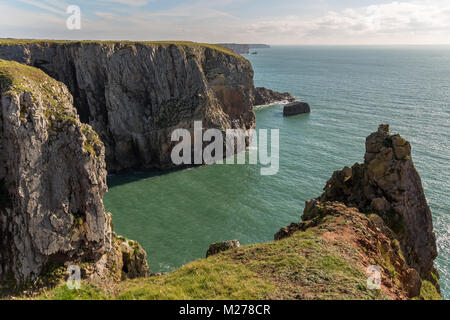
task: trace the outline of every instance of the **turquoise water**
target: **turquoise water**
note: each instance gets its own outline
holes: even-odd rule
[[[399,132],[412,143],[414,161],[420,174],[433,215],[439,250],[438,265],[444,297],[450,298],[450,201],[448,196],[450,187],[450,47],[276,47],[269,49],[260,49],[258,55],[247,56],[255,70],[255,84],[281,91],[288,91],[298,98],[310,103],[313,112],[309,115],[283,118],[281,105],[256,109],[257,128],[280,129],[280,170],[276,176],[261,176],[257,165],[217,165],[161,174],[139,173],[109,177],[110,192],[104,198],[106,208],[114,214],[114,223],[117,233],[138,240],[148,252],[152,272],[169,271],[188,262],[204,256],[210,243],[222,240],[239,239],[242,244],[270,241],[280,228],[294,221],[299,221],[305,200],[318,196],[333,171],[363,160],[365,136],[376,130],[379,123],[390,123],[392,131]]]

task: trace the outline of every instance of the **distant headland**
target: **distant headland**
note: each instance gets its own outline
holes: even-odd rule
[[[270,45],[264,44],[246,44],[228,43],[220,43],[216,44],[230,49],[239,54],[248,54],[250,53],[250,49],[270,48]]]

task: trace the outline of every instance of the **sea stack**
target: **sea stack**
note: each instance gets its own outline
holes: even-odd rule
[[[391,242],[393,248],[401,253],[402,262],[392,265],[400,276],[400,281],[405,281],[404,285],[410,287],[410,298],[417,293],[417,289],[422,281],[429,281],[439,290],[438,273],[433,263],[437,255],[436,239],[433,230],[433,225],[431,212],[426,200],[420,176],[416,170],[412,159],[410,143],[397,134],[390,134],[389,125],[383,124],[366,139],[366,147],[365,160],[363,164],[356,163],[353,167],[346,167],[340,171],[336,171],[328,181],[321,196],[317,198],[306,202],[303,218],[304,222],[311,223],[315,218],[334,212],[329,208],[340,206],[335,203],[340,203],[345,207],[370,216],[372,222],[376,224],[379,231],[383,233]],[[378,248],[386,254],[389,248]]]
[[[309,104],[305,102],[301,102],[297,101],[288,104],[284,106],[283,113],[284,116],[291,116],[301,114],[310,113],[311,111]]]

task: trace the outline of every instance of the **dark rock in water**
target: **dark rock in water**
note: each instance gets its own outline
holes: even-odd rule
[[[309,104],[304,102],[298,102],[298,101],[286,105],[284,108],[283,112],[284,116],[289,116],[307,113],[309,113],[311,112]]]
[[[257,106],[262,105],[266,105],[270,104],[284,101],[293,102],[295,101],[295,99],[291,94],[287,92],[283,93],[278,92],[262,87],[258,87],[256,88],[255,89],[255,103],[253,103]]]
[[[240,247],[240,244],[238,240],[230,240],[232,241],[220,242],[219,242],[211,244],[206,254],[206,258],[207,257],[218,254],[218,253],[236,248]]]

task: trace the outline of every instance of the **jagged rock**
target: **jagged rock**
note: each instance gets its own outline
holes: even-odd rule
[[[230,240],[232,241],[220,242],[219,242],[211,244],[206,254],[206,258],[207,257],[218,254],[218,253],[236,248],[240,247],[240,244],[238,240]]]
[[[415,168],[412,160],[410,144],[400,136],[390,134],[388,125],[380,125],[378,131],[371,134],[366,141],[366,147],[365,160],[363,164],[356,164],[351,168],[346,167],[341,171],[336,171],[326,185],[323,194],[312,202],[307,203],[303,217],[305,219],[312,219],[316,216],[321,204],[331,201],[338,201],[367,213],[376,212],[382,219],[399,241],[404,256],[409,267],[415,269],[423,280],[427,280],[439,287],[431,273],[438,274],[433,265],[433,262],[437,255],[436,242],[430,210],[425,197],[420,177]],[[414,284],[411,290],[417,291]]]
[[[38,279],[44,269],[49,265],[67,266],[68,264],[95,263],[106,255],[114,253],[110,216],[105,213],[102,200],[107,188],[104,155],[104,146],[90,126],[81,123],[72,102],[72,98],[65,85],[54,80],[38,69],[22,65],[15,62],[0,60],[0,247],[0,282],[19,284]]]
[[[278,92],[262,87],[259,87],[255,88],[255,100],[254,104],[257,106],[263,105],[267,105],[275,103],[284,102],[284,101],[293,102],[295,101],[295,99],[291,94],[287,92],[283,93]]]
[[[284,116],[291,116],[301,114],[310,113],[311,111],[309,104],[304,102],[300,102],[296,101],[298,102],[293,102],[284,106],[283,113]]]
[[[54,78],[65,83],[74,97],[74,102],[83,123],[89,123],[99,135],[106,148],[106,158],[108,173],[133,168],[142,169],[159,168],[164,169],[173,167],[170,154],[177,142],[171,142],[171,134],[175,128],[192,129],[194,120],[203,122],[203,128],[232,129],[252,129],[255,125],[255,116],[253,110],[254,95],[253,72],[250,62],[228,50],[217,47],[192,43],[68,42],[34,41],[29,43],[25,42],[0,44],[0,58],[19,62],[40,68]]]

